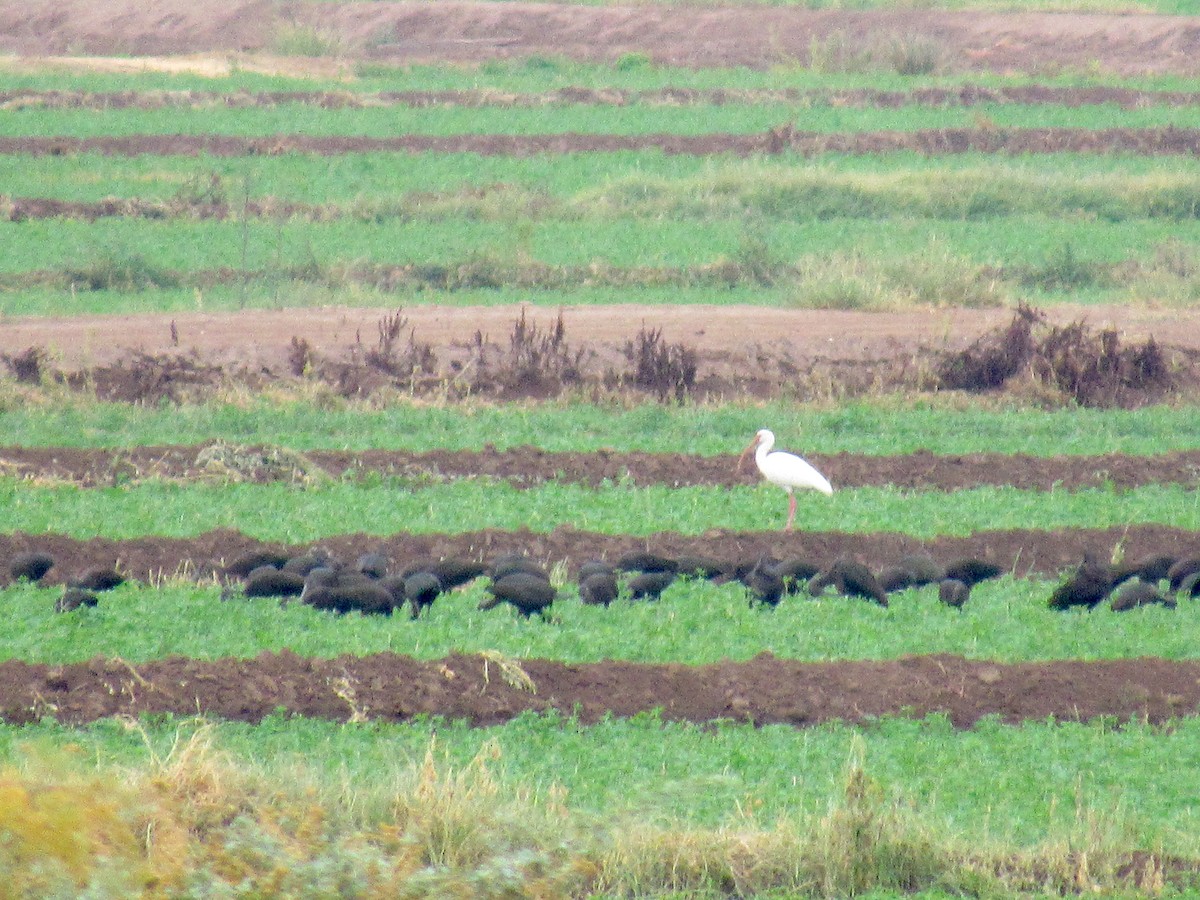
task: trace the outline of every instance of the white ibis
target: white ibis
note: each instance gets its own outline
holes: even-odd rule
[[[770,482],[783,488],[789,496],[789,512],[784,531],[792,529],[796,511],[796,501],[794,490],[799,489],[812,489],[828,495],[832,495],[833,489],[828,480],[809,463],[797,455],[781,451],[772,451],[776,438],[770,430],[762,429],[757,432],[753,441],[742,453],[738,463],[739,469],[747,456],[754,449],[756,463],[763,476]]]

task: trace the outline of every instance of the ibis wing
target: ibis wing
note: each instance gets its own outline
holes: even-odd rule
[[[829,482],[818,470],[805,460],[794,454],[776,451],[766,454],[761,465],[764,476],[770,481],[784,488],[797,489],[811,489],[827,494],[832,494],[832,487]]]

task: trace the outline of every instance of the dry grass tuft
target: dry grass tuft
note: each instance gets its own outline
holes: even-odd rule
[[[25,746],[17,763],[0,769],[0,868],[6,873],[5,896],[248,896],[441,897],[728,896],[848,897],[876,892],[904,895],[937,889],[955,896],[1128,894],[1155,895],[1189,883],[1200,863],[1138,848],[1122,811],[1092,811],[1078,790],[1073,815],[1040,845],[1024,848],[967,846],[927,825],[912,805],[892,796],[865,769],[862,740],[854,742],[838,793],[823,815],[762,825],[746,810],[726,828],[704,829],[606,820],[570,810],[564,790],[552,786],[540,795],[506,782],[500,745],[489,741],[466,764],[453,764],[431,740],[421,760],[364,786],[287,761],[248,765],[219,749],[214,728],[202,720],[182,723],[165,749],[136,720],[118,720],[144,740],[146,762],[134,770],[99,766],[75,746],[60,750]]]

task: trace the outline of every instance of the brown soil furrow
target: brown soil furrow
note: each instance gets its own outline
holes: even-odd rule
[[[1200,92],[1143,90],[1114,86],[1066,87],[1031,85],[1005,87],[965,84],[954,88],[930,87],[905,92],[870,89],[705,89],[671,86],[649,90],[635,90],[573,86],[542,93],[517,93],[498,90],[392,91],[371,93],[339,91],[222,92],[178,90],[99,92],[51,90],[0,90],[0,108],[20,109],[37,108],[92,109],[96,110],[223,107],[246,108],[301,104],[333,109],[399,106],[417,108],[453,106],[464,107],[533,108],[555,105],[588,105],[603,106],[658,105],[666,106],[783,103],[817,106],[896,108],[907,106],[968,107],[980,105],[1059,105],[1073,107],[1108,104],[1128,109],[1162,106],[1182,107],[1200,105]]]
[[[758,483],[759,477],[750,461],[738,468],[736,455],[711,456],[598,450],[594,452],[549,452],[532,446],[503,450],[489,448],[479,451],[307,451],[302,459],[333,478],[357,477],[374,472],[423,482],[478,477],[504,479],[524,488],[555,481],[599,486],[605,483],[676,486],[711,485],[727,487]],[[843,452],[834,454],[806,453],[806,457],[839,488],[883,486],[915,490],[957,490],[982,485],[1004,485],[1027,490],[1071,490],[1085,488],[1131,488],[1152,484],[1196,484],[1200,479],[1200,451],[1180,451],[1151,456],[1114,455],[1041,457],[1024,454],[981,453],[949,455],[922,450],[909,455],[873,456]],[[0,447],[0,473],[31,479],[65,480],[88,487],[106,486],[144,479],[210,480],[229,476],[261,482],[289,479],[293,474],[265,460],[271,448],[259,446],[240,449],[248,457],[263,457],[263,465],[240,474],[208,468],[200,458],[207,446],[142,446],[118,449]]]
[[[1086,721],[1099,717],[1160,723],[1195,713],[1200,702],[1200,662],[1148,658],[1102,662],[1060,661],[1008,665],[944,655],[907,657],[888,661],[796,662],[764,654],[747,661],[695,666],[607,661],[594,664],[572,664],[536,659],[519,663],[534,684],[535,693],[507,684],[497,665],[477,656],[458,655],[426,662],[392,654],[307,659],[285,651],[244,659],[200,660],[174,657],[133,665],[118,659],[50,666],[12,661],[0,663],[0,719],[13,723],[35,722],[47,715],[67,724],[83,724],[106,716],[169,713],[256,722],[283,709],[289,714],[346,721],[353,717],[397,722],[431,714],[482,726],[502,723],[526,711],[557,711],[591,725],[609,714],[625,717],[657,709],[665,719],[701,722],[728,720],[806,726],[837,720],[858,724],[885,715],[917,717],[943,713],[957,727],[970,727],[987,715],[1012,723],[1028,720]]]
[[[497,187],[468,197],[463,194],[407,194],[392,204],[306,204],[268,196],[236,203],[204,197],[155,200],[136,197],[110,197],[94,202],[30,196],[0,196],[0,219],[17,222],[55,218],[95,221],[104,218],[224,220],[262,219],[328,222],[349,219],[360,222],[415,221],[443,215],[421,211],[422,203],[443,200],[449,205],[460,204],[462,216],[485,216],[470,204],[483,196],[504,197],[504,187]],[[682,266],[553,265],[531,261],[510,264],[497,259],[490,263],[496,277],[525,287],[554,288],[598,283],[635,284],[710,284],[724,288],[756,276],[777,281],[809,275],[802,266],[775,263],[753,271],[737,272],[735,266],[720,263]],[[352,280],[381,290],[454,289],[444,274],[469,267],[471,259],[454,265],[360,263],[338,269],[338,281]],[[273,277],[309,281],[331,280],[330,272],[310,265],[267,270],[226,267],[214,269],[161,270],[170,280],[204,286]],[[1038,266],[989,264],[980,269],[981,278],[1019,281],[1030,286],[1054,281],[1057,273]],[[1105,285],[1137,274],[1144,263],[1139,256],[1110,261],[1090,260],[1085,263],[1091,283]],[[73,283],[80,287],[79,270],[29,269],[3,275],[4,287]],[[1194,208],[1181,202],[1144,210],[1146,217],[1176,220],[1193,216]],[[574,209],[568,201],[557,207],[549,200],[540,214],[543,220],[572,217]],[[816,210],[798,208],[789,212],[798,219],[817,216]],[[216,178],[211,184],[212,195],[223,197],[224,189]],[[930,211],[927,218],[954,218],[954,213]],[[847,209],[845,218],[866,217],[867,213]],[[1003,209],[995,211],[996,218],[1016,212]]]
[[[1167,127],[1139,129],[1008,128],[944,129],[842,133],[802,132],[787,124],[763,133],[737,134],[730,133],[621,135],[570,133],[535,135],[405,135],[387,138],[282,134],[260,137],[212,135],[139,135],[87,137],[0,137],[0,154],[45,155],[96,153],[107,155],[201,155],[224,156],[275,155],[294,152],[322,155],[392,152],[532,156],[542,154],[621,152],[656,149],[668,154],[704,155],[778,153],[788,152],[806,155],[829,153],[870,154],[907,151],[933,155],[968,153],[1130,153],[1144,155],[1193,155],[1200,151],[1200,129]]]
[[[397,533],[389,535],[349,534],[326,537],[316,543],[348,562],[377,549],[390,557],[395,572],[415,562],[446,557],[489,559],[504,553],[521,552],[550,565],[564,562],[572,574],[582,562],[595,558],[615,559],[628,552],[649,550],[670,556],[699,555],[727,561],[753,560],[766,553],[782,557],[803,555],[822,565],[844,555],[856,556],[877,569],[895,562],[906,553],[927,552],[943,564],[969,555],[984,558],[1019,576],[1054,578],[1080,562],[1084,550],[1092,550],[1106,558],[1118,550],[1127,560],[1155,554],[1200,554],[1200,533],[1162,525],[1132,524],[1104,529],[1019,530],[981,531],[965,536],[939,536],[928,540],[892,532],[862,533],[782,531],[738,532],[714,529],[697,536],[660,532],[645,536],[599,534],[561,525],[548,532],[488,530],[450,534]],[[0,586],[12,582],[5,562],[17,553],[34,549],[51,554],[56,563],[44,579],[46,584],[61,584],[96,566],[117,566],[130,578],[155,584],[169,576],[200,579],[215,578],[222,567],[243,554],[266,548],[298,554],[310,545],[290,547],[262,541],[233,530],[218,529],[190,538],[144,537],[120,540],[106,538],[76,539],[59,534],[0,533]]]

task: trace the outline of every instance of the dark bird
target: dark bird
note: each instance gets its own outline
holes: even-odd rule
[[[618,595],[618,582],[614,572],[593,572],[583,577],[579,584],[579,590],[581,602],[587,605],[602,605],[607,607]]]
[[[336,569],[341,568],[341,562],[335,559],[332,554],[323,548],[316,548],[310,552],[290,558],[281,567],[283,571],[294,572],[306,577],[314,568],[331,568]]]
[[[275,568],[282,568],[289,558],[287,554],[277,551],[259,549],[244,554],[236,558],[220,570],[221,575],[234,578],[245,578],[254,570],[264,566],[271,566]]]
[[[378,586],[382,587],[392,595],[394,606],[397,607],[404,605],[406,600],[405,591],[405,577],[400,574],[389,574],[375,581]]]
[[[1074,606],[1085,606],[1092,609],[1108,596],[1112,588],[1112,580],[1111,567],[1090,551],[1084,553],[1084,559],[1074,572],[1055,589],[1048,602],[1050,609],[1064,610]]]
[[[512,574],[524,573],[534,575],[548,582],[549,574],[544,567],[525,556],[518,554],[506,554],[496,558],[485,572],[495,581]]]
[[[941,582],[947,577],[944,569],[930,556],[923,552],[903,555],[897,563],[881,570],[878,579],[882,588],[889,592]]]
[[[640,571],[645,573],[654,572],[676,572],[678,568],[678,561],[672,558],[645,551],[637,551],[623,554],[614,565],[616,569],[627,572]]]
[[[589,576],[595,574],[615,575],[616,570],[613,565],[604,560],[593,559],[585,562],[580,566],[578,573],[578,577],[581,582]]]
[[[640,574],[630,579],[626,585],[631,600],[659,600],[663,591],[675,580],[676,576],[673,571],[651,571]]]
[[[1151,554],[1132,561],[1127,561],[1112,567],[1112,576],[1113,584],[1120,584],[1128,579],[1136,576],[1147,582],[1155,583],[1168,577],[1168,573],[1176,561],[1176,556],[1161,554]]]
[[[94,607],[98,605],[99,599],[95,593],[78,587],[68,587],[61,598],[55,603],[55,611],[59,613],[70,612],[85,606]]]
[[[950,562],[941,574],[942,578],[958,580],[972,587],[981,582],[999,576],[1003,571],[999,565],[977,558],[969,557]]]
[[[39,581],[54,565],[54,559],[50,554],[37,551],[20,552],[13,556],[10,562],[9,569],[12,578],[16,580],[24,579],[33,582]]]
[[[844,595],[861,597],[875,602],[884,607],[888,606],[887,595],[867,566],[846,557],[840,557],[810,580],[808,584],[809,592],[815,596],[821,593],[826,587],[831,586],[838,592]]]
[[[305,579],[296,573],[283,571],[271,566],[260,566],[251,572],[246,578],[243,589],[244,597],[286,597],[299,596],[305,587]]]
[[[368,581],[356,584],[336,584],[311,588],[306,585],[300,601],[317,609],[343,614],[353,611],[368,614],[390,615],[396,603],[391,592],[373,581]]]
[[[1200,595],[1200,572],[1194,572],[1184,578],[1179,587],[1178,592],[1180,596],[1188,598],[1194,598]]]
[[[375,579],[381,579],[387,576],[390,563],[389,557],[381,551],[372,551],[359,556],[355,564],[355,570]]]
[[[784,559],[774,568],[783,580],[785,592],[791,594],[798,593],[802,588],[806,587],[811,578],[820,572],[821,566],[807,557],[793,556]]]
[[[337,583],[339,576],[339,569],[328,566],[318,566],[308,572],[304,579],[304,586],[299,598],[299,603],[308,603],[309,599],[317,589],[331,587]]]
[[[420,614],[431,606],[443,590],[443,584],[433,572],[423,571],[414,573],[405,578],[403,584],[404,597],[409,605],[410,617],[414,619],[419,618]]]
[[[450,590],[465,584],[480,576],[486,574],[488,567],[484,562],[448,557],[426,566],[424,570],[437,577],[444,590]]]
[[[524,616],[529,617],[535,612],[542,613],[555,601],[557,592],[548,580],[529,572],[517,571],[503,576],[493,581],[486,589],[491,596],[484,599],[479,605],[479,610],[490,610],[502,602],[506,602],[513,606]]]
[[[1169,568],[1167,575],[1171,588],[1174,592],[1179,589],[1184,580],[1190,575],[1196,572],[1200,572],[1200,556],[1193,555],[1181,558]]]
[[[762,557],[757,565],[749,571],[743,581],[749,591],[752,605],[755,602],[774,607],[779,603],[784,591],[784,582],[777,569],[767,562],[767,557]]]
[[[1156,583],[1145,581],[1139,578],[1133,578],[1128,580],[1112,593],[1111,609],[1116,612],[1128,611],[1141,606],[1157,603],[1175,609],[1176,601],[1172,598],[1163,594],[1159,589]]]
[[[742,582],[757,565],[764,564],[776,569],[781,564],[780,560],[772,555],[763,553],[760,553],[742,558],[733,565],[733,577]]]
[[[708,557],[691,555],[679,557],[676,562],[676,573],[682,577],[700,578],[710,580],[724,578],[730,575],[732,568],[728,563]]]
[[[877,577],[880,587],[888,593],[906,589],[913,586],[913,572],[900,564],[883,567]]]
[[[970,586],[958,579],[943,579],[939,585],[939,600],[945,605],[961,609],[969,598]]]
[[[942,581],[948,577],[944,568],[927,553],[919,552],[902,555],[898,563],[910,573],[910,587],[917,587]]]
[[[126,579],[114,569],[98,567],[87,570],[79,577],[69,582],[69,586],[76,587],[92,591],[103,591],[110,590],[124,583]]]

